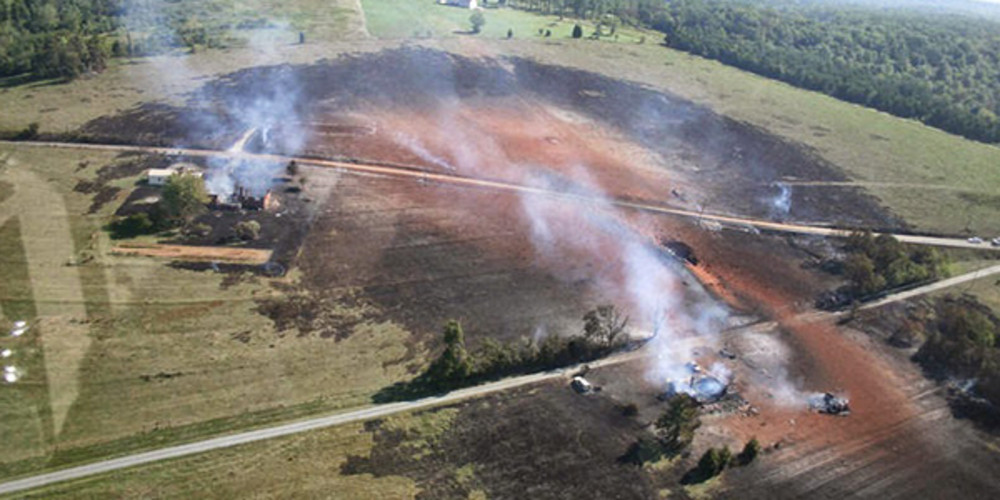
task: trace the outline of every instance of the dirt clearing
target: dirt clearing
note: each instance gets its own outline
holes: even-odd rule
[[[111,253],[115,255],[143,256],[183,261],[200,262],[221,262],[243,264],[263,264],[269,261],[272,252],[268,250],[241,248],[205,247],[159,244],[147,244],[133,243],[119,245],[112,248]]]

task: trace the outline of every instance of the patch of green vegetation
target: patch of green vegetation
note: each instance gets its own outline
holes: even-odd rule
[[[857,232],[850,235],[845,245],[847,256],[844,263],[844,275],[849,281],[851,298],[861,300],[887,290],[943,277],[947,269],[943,256],[933,249],[925,246],[918,246],[910,249],[891,236],[885,234],[875,237],[869,232]]]
[[[417,377],[405,382],[399,382],[383,389],[373,396],[373,401],[377,403],[413,399],[503,377],[568,366],[577,363],[598,359],[627,344],[620,336],[627,326],[627,319],[614,305],[604,305],[587,313],[584,317],[585,326],[582,338],[551,335],[541,342],[527,339],[517,344],[501,344],[491,339],[485,339],[481,348],[470,354],[466,351],[464,333],[458,320],[450,320],[445,326],[443,332],[444,351]]]
[[[31,282],[28,273],[28,265],[21,236],[20,221],[17,217],[12,217],[0,222],[0,307],[3,311],[3,315],[11,321],[22,320],[30,320],[35,318],[36,314]]]
[[[13,185],[8,182],[0,181],[0,204],[1,204],[13,195],[14,191]]]
[[[369,33],[380,38],[426,38],[473,37],[477,39],[506,39],[510,29],[514,39],[529,39],[546,40],[571,39],[574,26],[579,22],[588,36],[595,31],[596,25],[589,21],[582,21],[551,15],[541,15],[513,9],[495,7],[482,10],[485,23],[478,34],[472,34],[471,9],[439,4],[431,0],[361,0]],[[646,38],[648,32],[626,27],[617,30],[616,35],[606,36],[600,39],[625,43],[637,43]],[[551,32],[547,37],[545,31]]]
[[[427,456],[433,452],[433,447],[441,436],[451,427],[459,412],[459,408],[446,408],[438,410],[393,416],[386,420],[385,424],[388,429],[404,432],[407,449],[412,452],[412,460],[418,460]]]
[[[41,401],[33,411],[20,395],[0,422],[0,435],[19,435],[17,451],[8,447],[0,467],[0,476],[10,476],[173,443],[366,403],[376,390],[408,376],[410,333],[394,323],[368,319],[351,323],[349,335],[341,339],[276,330],[272,321],[256,312],[259,299],[282,296],[289,285],[284,280],[184,270],[153,259],[110,255],[111,239],[101,228],[111,217],[117,205],[109,202],[90,214],[93,196],[75,189],[80,181],[93,181],[99,168],[121,161],[110,154],[3,145],[10,162],[3,175],[17,190],[30,181],[31,193],[49,193],[32,204],[19,204],[21,217],[0,225],[0,297],[6,315],[39,316],[44,325],[24,337],[34,343],[44,334],[45,358],[26,366],[31,386]],[[45,250],[32,253],[33,265],[49,273],[44,292],[69,303],[46,301],[46,311],[32,312],[32,286],[22,246]],[[62,235],[52,233],[45,224],[33,224],[31,233],[24,228],[24,218],[59,221],[66,226]],[[58,402],[57,421],[54,425],[45,406]],[[112,182],[125,187],[136,181],[139,173]],[[76,290],[78,295],[64,297],[64,290]],[[51,353],[64,362],[48,363]],[[353,318],[346,303],[342,316]]]
[[[372,435],[364,430],[363,424],[350,424],[332,428],[224,449],[60,484],[34,490],[22,498],[46,498],[68,496],[88,498],[126,497],[191,498],[217,498],[222,499],[255,497],[302,498],[335,496],[339,498],[413,498],[419,493],[413,480],[398,476],[344,475],[339,471],[349,456],[368,456],[373,446]]]

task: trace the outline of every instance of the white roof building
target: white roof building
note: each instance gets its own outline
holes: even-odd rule
[[[438,0],[438,3],[444,5],[448,5],[471,9],[475,9],[479,6],[477,0]]]
[[[203,176],[203,172],[197,167],[189,164],[179,163],[171,166],[165,169],[159,169],[155,168],[146,170],[146,179],[149,185],[156,186],[163,186],[171,176],[179,174],[193,175],[200,178]]]

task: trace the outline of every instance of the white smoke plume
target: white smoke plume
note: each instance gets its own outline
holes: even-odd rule
[[[197,88],[205,74],[197,55],[186,54],[188,49],[180,46],[181,33],[175,32],[167,23],[169,6],[162,2],[129,2],[125,23],[137,47],[148,49],[155,43],[163,53],[144,58],[136,70],[137,81],[156,82],[157,86],[184,96],[186,113],[183,118],[186,125],[224,137],[238,138],[251,129],[258,131],[249,141],[257,140],[264,149],[274,148],[292,156],[301,152],[309,137],[309,129],[297,125],[305,122],[302,116],[303,87],[294,69],[286,65],[265,68],[253,74],[251,82],[229,82]],[[272,164],[253,164],[249,161],[209,161],[205,187],[212,193],[228,197],[238,185],[259,196],[268,190],[281,166]],[[238,31],[245,39],[245,48],[239,51],[239,57],[248,58],[246,67],[263,66],[280,62],[278,48],[298,38],[288,21],[278,18],[270,18],[258,28]],[[281,126],[280,145],[268,140],[271,131]],[[235,5],[236,10],[247,12],[245,6]],[[190,144],[173,144],[179,148]]]
[[[781,182],[777,182],[772,185],[778,189],[778,193],[767,201],[769,205],[773,216],[777,218],[782,219],[788,216],[791,210],[792,202],[792,188],[787,184]]]

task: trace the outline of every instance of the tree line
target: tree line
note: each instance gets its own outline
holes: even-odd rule
[[[673,0],[650,18],[650,26],[664,33],[667,45],[789,83],[906,118],[912,118],[956,134],[985,142],[1000,142],[1000,88],[996,84],[1000,69],[1000,24],[989,19],[905,9],[886,10],[856,5],[775,3],[772,7],[736,0]]]
[[[541,340],[526,338],[516,342],[501,343],[487,337],[476,350],[469,352],[466,346],[464,332],[459,321],[449,320],[442,331],[443,350],[421,374],[411,381],[398,383],[382,390],[373,399],[377,402],[405,400],[467,386],[487,380],[567,366],[600,358],[625,346],[628,320],[614,305],[602,305],[588,312],[584,317],[583,335],[570,337],[551,335]]]
[[[976,16],[965,13],[907,7],[889,8],[853,3],[822,2],[715,0],[507,0],[507,4],[522,9],[594,20],[602,24],[626,23],[662,31],[666,45],[788,83],[924,123],[975,140],[1000,143],[1000,24],[996,17]]]
[[[825,293],[817,299],[817,306],[823,309],[837,309],[848,305],[873,299],[888,291],[946,277],[948,273],[948,259],[935,249],[925,246],[907,246],[892,236],[884,234],[875,237],[871,231],[856,231],[849,235],[842,248],[842,256],[826,262],[822,265],[828,272],[841,275],[847,280],[847,284],[832,292]]]
[[[946,297],[936,304],[936,310],[931,321],[905,323],[902,328],[910,329],[909,335],[926,338],[913,359],[933,373],[945,377],[957,377],[974,381],[973,391],[993,404],[994,420],[1000,413],[1000,346],[997,341],[1000,336],[1000,320],[986,307],[969,297]]]
[[[106,35],[118,28],[122,9],[121,0],[0,0],[0,76],[27,74],[40,78],[62,77],[72,78],[86,72],[103,70],[112,52],[112,43]]]
[[[223,38],[226,29],[246,29],[266,27],[269,23],[264,17],[246,17],[238,23],[216,13],[218,6],[210,2],[139,0],[0,0],[0,77],[21,76],[32,78],[60,78],[71,79],[85,73],[102,71],[111,57],[156,55],[180,48],[194,50],[198,47],[217,47],[226,44]]]

